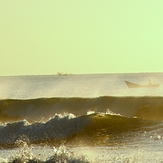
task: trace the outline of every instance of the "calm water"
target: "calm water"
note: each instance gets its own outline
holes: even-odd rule
[[[150,95],[157,96],[155,95],[162,96],[163,92],[163,73],[144,73],[140,74],[115,74],[81,75],[74,75],[60,76],[56,75],[42,76],[28,76],[6,77],[0,77],[0,98],[9,98],[14,99],[12,98],[21,99],[28,98],[28,99],[44,97],[88,97],[111,96],[136,96],[134,95],[141,96]],[[148,89],[138,89],[140,90],[127,89],[125,82],[125,80],[133,82],[140,84],[148,84],[148,79],[150,79],[152,83],[159,83],[160,85],[159,89],[152,88]]]
[[[163,157],[162,153],[163,133],[163,73],[146,73],[142,74],[103,74],[81,75],[71,75],[61,76],[57,75],[41,76],[27,76],[5,77],[0,77],[0,119],[1,123],[0,128],[0,162],[8,162],[19,158],[23,162],[30,162],[30,160],[41,162],[100,162],[163,162]],[[139,84],[144,85],[148,84],[148,78],[154,84],[159,83],[160,87],[142,88],[128,88],[125,81],[128,81]]]

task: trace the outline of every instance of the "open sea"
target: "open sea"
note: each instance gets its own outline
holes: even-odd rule
[[[84,75],[70,74],[32,76],[0,76],[0,163],[92,163],[163,163],[163,73],[136,73],[134,74],[88,74]],[[146,87],[130,88],[126,85],[125,81],[148,86]],[[159,87],[152,87],[149,83],[149,78],[152,84],[159,84]]]

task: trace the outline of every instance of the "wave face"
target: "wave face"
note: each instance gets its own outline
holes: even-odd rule
[[[108,145],[113,137],[115,142],[115,136],[127,133],[134,133],[134,131],[139,131],[148,130],[152,126],[163,120],[163,97],[105,97],[91,98],[48,98],[25,100],[12,100],[8,99],[0,101],[0,117],[1,121],[0,132],[0,146],[3,148],[14,147],[16,146],[15,142],[20,139],[26,139],[29,144],[38,144],[61,145],[62,143],[69,144],[82,144],[93,145],[97,144]]]

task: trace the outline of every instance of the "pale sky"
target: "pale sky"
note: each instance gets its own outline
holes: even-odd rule
[[[75,74],[100,73],[115,73],[150,72],[163,72],[163,0],[25,0],[0,0],[0,75],[31,75],[54,74],[61,72]]]

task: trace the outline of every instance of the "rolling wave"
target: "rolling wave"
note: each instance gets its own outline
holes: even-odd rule
[[[23,140],[31,144],[48,145],[55,146],[63,144],[74,145],[84,145],[82,144],[90,145],[95,145],[100,144],[104,145],[109,144],[109,141],[117,135],[125,133],[129,133],[131,132],[145,130],[143,129],[156,123],[136,118],[129,118],[118,115],[114,115],[101,113],[92,113],[94,114],[80,116],[76,116],[72,114],[64,115],[66,116],[60,115],[56,115],[47,122],[40,122],[30,123],[25,120],[23,121],[11,123],[1,124],[0,129],[0,148],[11,148],[17,146],[16,142],[19,140]]]
[[[144,119],[153,120],[163,120],[163,97],[115,97],[103,96],[105,97],[89,98],[44,98],[36,99],[22,100],[8,99],[0,100],[0,122],[11,122],[20,121],[26,119],[27,121],[32,123],[36,121],[47,121],[51,118],[57,114],[71,113],[77,116],[86,115],[90,111],[106,113],[107,112],[114,114],[118,114],[127,117],[136,117]]]

